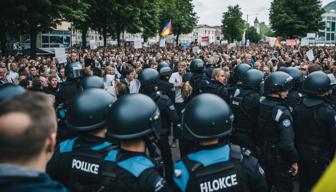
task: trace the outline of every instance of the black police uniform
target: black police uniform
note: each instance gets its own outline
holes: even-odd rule
[[[267,192],[267,185],[264,178],[264,172],[257,161],[248,150],[242,149],[238,146],[234,145],[217,144],[217,145],[206,146],[200,147],[175,164],[175,173],[174,180],[176,184],[177,191],[204,192],[227,191],[242,191],[246,192],[250,191]]]
[[[158,89],[162,92],[163,95],[167,95],[174,104],[175,102],[175,93],[174,84],[168,82],[170,81],[163,79],[161,79],[158,85]]]
[[[206,93],[193,98],[188,104],[185,109],[182,122],[183,128],[182,132],[184,136],[200,142],[196,149],[184,157],[175,164],[174,179],[176,186],[176,191],[204,192],[225,191],[267,191],[267,187],[263,170],[259,165],[257,160],[251,156],[250,151],[242,149],[238,146],[228,144],[228,137],[232,130],[232,124],[233,116],[230,108],[224,100],[213,94]],[[213,144],[207,144],[201,141],[213,142]],[[218,142],[220,139],[224,139],[222,143]]]
[[[289,105],[293,108],[294,108],[299,104],[301,103],[304,95],[301,89],[302,85],[302,83],[304,80],[304,76],[302,72],[297,68],[293,67],[288,67],[283,70],[290,75],[293,79],[293,84],[294,82],[293,88],[290,90],[289,91],[286,99]]]
[[[302,103],[295,108],[295,131],[296,137],[295,139],[297,148],[299,153],[300,173],[300,191],[310,191],[313,186],[317,181],[327,167],[334,156],[336,145],[336,112],[329,100],[328,96],[321,96],[331,90],[331,83],[329,77],[323,72],[318,71],[309,74],[303,82],[302,90],[307,94]]]
[[[233,128],[233,132],[231,140],[232,142],[250,150],[256,155],[256,130],[258,126],[257,118],[259,109],[260,99],[260,95],[258,91],[251,89],[241,88],[236,90],[236,93],[233,98],[231,104],[232,111],[234,115]]]
[[[262,155],[262,163],[264,163],[266,174],[269,184],[269,186],[274,185],[277,191],[292,191],[293,187],[292,182],[292,177],[289,171],[292,164],[297,162],[297,152],[294,145],[293,119],[288,105],[283,99],[270,97],[266,97],[261,100],[258,118],[258,134]]]
[[[171,191],[165,180],[161,177],[157,170],[155,162],[149,158],[143,153],[126,151],[121,149],[114,149],[105,157],[104,162],[104,172],[102,173],[104,177],[103,179],[104,183],[109,183],[104,191],[127,192],[143,191],[150,192],[162,192]]]
[[[101,181],[103,169],[103,161],[105,157],[109,152],[113,148],[112,143],[106,141],[106,139],[91,135],[83,133],[78,137],[72,138],[64,141],[58,146],[53,157],[48,164],[47,171],[50,177],[64,184],[68,188],[72,191],[98,191],[103,185]]]
[[[120,149],[112,150],[105,158],[106,165],[110,171],[108,171],[109,175],[114,177],[113,182],[114,180],[117,186],[107,191],[128,191],[132,192],[139,191],[171,191],[165,180],[160,175],[157,169],[157,165],[152,160],[148,158],[144,152],[141,153],[129,151],[123,144],[123,142],[132,141],[140,141],[144,142],[147,140],[151,141],[151,137],[157,136],[161,124],[159,111],[158,107],[150,97],[140,94],[130,94],[122,97],[115,102],[109,112],[108,130],[107,135],[111,138],[120,140]],[[134,147],[143,147],[139,145],[134,145]],[[145,148],[149,146],[145,143]]]
[[[288,104],[293,108],[294,108],[301,103],[304,96],[304,95],[300,88],[294,87],[288,92],[287,98],[286,99]]]
[[[78,80],[68,80],[60,85],[60,87],[56,93],[55,100],[55,104],[54,104],[57,110],[57,115],[59,120],[58,124],[57,135],[57,143],[58,143],[67,139],[73,137],[77,135],[77,132],[73,130],[67,128],[65,124],[65,115],[66,109],[69,104],[71,100],[75,95],[83,90],[81,84]],[[63,106],[59,107],[60,104],[63,104]]]
[[[6,164],[0,164],[0,187],[1,191],[12,192],[35,192],[39,191],[48,192],[67,192],[68,190],[61,184],[55,181],[52,181],[48,175],[44,173],[29,169],[17,166]]]
[[[295,110],[294,123],[295,121],[295,142],[299,153],[300,177],[300,191],[310,191],[313,186],[318,180],[331,161],[335,152],[336,142],[336,112],[323,98],[310,96],[306,96],[303,100],[302,104],[298,105]]]
[[[155,102],[158,106],[160,111],[161,119],[161,126],[162,128],[160,132],[160,137],[158,141],[158,146],[161,152],[162,159],[164,163],[165,171],[165,177],[170,184],[173,173],[173,163],[172,152],[169,144],[169,140],[168,136],[170,135],[170,130],[172,123],[177,124],[179,119],[175,109],[175,107],[171,100],[170,100],[168,96],[164,95],[161,95],[160,91],[155,93],[152,93],[150,96]]]
[[[204,90],[207,85],[209,82],[206,77],[204,73],[203,72],[201,73],[197,73],[193,74],[189,82],[192,88],[193,88],[192,92],[191,97],[192,98],[202,93],[204,93]]]
[[[221,83],[215,80],[210,80],[208,84],[207,83],[204,89],[204,93],[211,93],[217,95],[227,102],[229,102],[229,93],[227,87]]]

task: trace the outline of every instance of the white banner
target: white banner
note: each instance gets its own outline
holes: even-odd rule
[[[160,46],[161,47],[165,47],[165,42],[166,40],[162,38],[163,39],[160,39],[159,47]]]
[[[306,54],[309,60],[309,61],[313,61],[314,59],[314,54],[312,49],[310,49]]]
[[[90,49],[96,49],[97,47],[95,40],[91,40],[89,41]]]
[[[134,43],[134,48],[137,49],[141,49],[142,48],[142,44],[140,40],[135,40]]]
[[[66,57],[67,57],[66,53],[65,52],[65,48],[54,48],[55,53],[55,57],[58,61],[60,63],[66,63],[67,61]]]

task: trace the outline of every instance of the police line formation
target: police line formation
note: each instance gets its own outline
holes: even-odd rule
[[[312,72],[306,76],[296,67],[283,67],[272,73],[266,75],[247,64],[240,64],[235,67],[228,84],[224,85],[225,75],[223,70],[209,65],[205,68],[203,60],[195,59],[188,65],[183,62],[179,63],[175,73],[168,63],[161,62],[157,69],[147,68],[141,71],[138,78],[140,84],[139,93],[130,94],[132,88],[127,79],[121,81],[116,100],[104,89],[104,81],[99,77],[93,76],[82,78],[82,65],[78,62],[69,62],[65,67],[67,81],[61,85],[56,95],[56,104],[58,120],[57,148],[53,150],[56,141],[51,136],[55,131],[45,131],[45,127],[51,126],[53,113],[48,111],[52,106],[44,94],[28,91],[17,85],[5,84],[0,87],[0,132],[9,137],[22,129],[28,129],[20,137],[32,142],[30,146],[20,146],[21,143],[0,136],[2,148],[0,171],[0,191],[144,191],[179,191],[202,192],[229,191],[273,191],[286,192],[293,191],[294,180],[298,182],[300,191],[310,191],[331,161],[335,151],[336,129],[335,95],[332,91],[335,79],[321,71]],[[32,159],[42,159],[48,164],[37,171],[30,167]],[[173,161],[171,146],[177,144],[177,138],[181,157],[177,162]],[[50,135],[36,134],[36,127]],[[11,128],[19,130],[10,134],[6,133]],[[168,141],[173,130],[173,145]],[[30,149],[21,156],[22,148]],[[184,105],[176,101],[181,100],[186,101]],[[41,140],[39,145],[32,144]],[[51,123],[46,125],[48,117]]]

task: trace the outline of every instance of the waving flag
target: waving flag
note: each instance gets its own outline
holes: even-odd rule
[[[169,22],[168,22],[164,25],[162,30],[160,34],[162,37],[168,36],[168,35],[172,33],[172,25],[171,20],[170,18]]]
[[[277,37],[275,40],[275,47],[281,47],[281,44],[280,37]]]

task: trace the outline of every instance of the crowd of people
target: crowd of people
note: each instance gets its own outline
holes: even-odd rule
[[[0,187],[8,191],[83,191],[189,191],[193,192],[228,191],[294,191],[294,180],[298,180],[300,192],[311,191],[333,158],[336,145],[336,52],[334,47],[294,47],[286,46],[274,48],[262,43],[244,47],[238,46],[231,48],[211,44],[205,47],[190,48],[153,46],[140,49],[129,47],[109,47],[93,49],[69,48],[67,63],[60,63],[53,57],[3,56],[0,60],[0,149]],[[309,60],[307,53],[311,48],[314,54],[314,60]],[[178,145],[177,155],[171,151]]]

